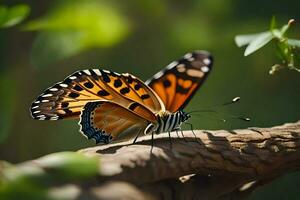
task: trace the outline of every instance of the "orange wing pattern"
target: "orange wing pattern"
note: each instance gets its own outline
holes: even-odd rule
[[[85,105],[81,115],[81,118],[79,123],[80,127],[80,131],[89,139],[93,138],[97,143],[101,142],[106,144],[116,140],[125,140],[133,137],[133,134],[140,133],[145,130],[148,124],[147,120],[146,120],[133,112],[113,102],[107,101],[97,101],[95,102],[90,102]],[[136,106],[140,106],[138,102]]]
[[[109,100],[118,104],[135,112],[142,117],[150,121],[155,121],[153,114],[165,109],[163,104],[159,97],[146,85],[141,81],[132,75],[128,74],[119,74],[106,70],[92,69],[90,70],[86,70],[78,71],[69,76],[63,81],[58,83],[44,91],[32,104],[31,109],[31,113],[34,119],[45,120],[54,120],[66,118],[78,118],[85,104],[92,101]],[[137,102],[140,106],[135,106]]]
[[[204,51],[195,51],[191,53],[188,53],[182,58],[169,64],[166,68],[156,74],[150,79],[146,81],[146,84],[150,86],[154,90],[164,103],[166,110],[171,112],[175,112],[185,107],[197,90],[203,83],[207,76],[211,70],[213,61],[212,56],[208,52]]]

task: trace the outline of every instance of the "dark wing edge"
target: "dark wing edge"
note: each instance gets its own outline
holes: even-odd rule
[[[32,119],[43,120],[58,120],[68,118],[75,118],[80,115],[80,111],[74,112],[71,111],[68,102],[60,102],[61,98],[66,98],[66,92],[75,96],[83,90],[83,86],[76,86],[79,88],[73,94],[72,90],[73,90],[71,83],[76,80],[82,76],[90,76],[94,77],[98,79],[101,75],[100,69],[91,69],[89,70],[79,70],[66,77],[63,81],[57,83],[51,86],[45,90],[31,103],[30,111]],[[68,99],[70,103],[77,101],[75,98],[70,95]],[[78,108],[83,107],[85,103],[82,105],[78,105]],[[96,99],[89,99],[89,101],[98,100]],[[60,111],[60,113],[57,112],[58,107]]]
[[[145,82],[149,86],[160,96],[162,100],[164,99],[160,94],[164,95],[171,96],[166,89],[170,83],[166,81],[167,76],[172,74],[176,77],[176,81],[180,79],[186,80],[190,80],[194,83],[196,83],[195,87],[188,89],[183,88],[176,82],[175,91],[172,92],[175,94],[181,92],[187,94],[185,99],[179,107],[175,110],[169,110],[176,99],[172,99],[173,102],[170,104],[165,100],[164,102],[167,110],[171,111],[175,111],[183,109],[189,102],[196,92],[206,79],[208,75],[212,69],[213,63],[213,59],[212,55],[208,52],[203,50],[197,50],[190,53],[185,54],[180,60],[174,61],[168,65],[162,70],[158,72]],[[160,84],[163,91],[159,91],[153,86]]]

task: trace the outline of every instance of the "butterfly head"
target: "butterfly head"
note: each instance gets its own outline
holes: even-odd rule
[[[191,119],[191,115],[189,113],[185,112],[182,110],[179,111],[181,120],[179,121],[183,122],[187,121],[190,117]]]

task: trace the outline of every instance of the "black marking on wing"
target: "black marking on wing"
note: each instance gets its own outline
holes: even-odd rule
[[[109,83],[111,80],[107,74],[107,73],[103,71],[105,70],[100,70],[102,75],[103,80],[107,83]]]
[[[86,87],[90,89],[94,87],[94,84],[88,81],[89,82],[85,82],[84,85]]]
[[[123,88],[120,90],[120,93],[124,95],[130,92],[130,89],[127,87]]]
[[[104,96],[109,96],[110,95],[109,92],[108,92],[105,90],[102,90],[98,91],[97,95],[98,93],[98,95],[103,97]]]
[[[114,82],[114,87],[119,88],[121,85],[122,87],[122,81],[120,79],[116,79]]]
[[[152,77],[145,82],[149,86],[163,99],[167,110],[174,112],[183,109],[191,99],[198,89],[203,83],[206,79],[212,68],[213,60],[212,56],[206,51],[199,50],[191,53],[186,54],[185,56],[178,60],[171,63],[166,67],[162,70],[157,73]],[[170,110],[176,99],[171,99],[171,103],[168,103],[170,99],[167,90],[172,84],[176,84],[175,91],[172,91],[172,94],[180,93],[181,94],[187,94],[185,100],[177,110]],[[184,88],[177,83],[179,79],[186,81],[191,81],[198,85],[191,90],[190,91],[191,87]],[[176,83],[171,83],[167,77],[171,74],[176,77]],[[159,85],[159,91],[156,91],[154,87]]]
[[[132,103],[128,108],[133,111],[134,111],[134,109],[138,107],[139,105],[140,107],[140,104],[136,102]]]

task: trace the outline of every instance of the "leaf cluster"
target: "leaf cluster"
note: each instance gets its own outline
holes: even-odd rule
[[[263,32],[252,34],[242,35],[238,35],[235,37],[235,41],[238,47],[246,46],[245,53],[244,51],[244,56],[247,56],[255,52],[271,42],[275,43],[275,48],[277,57],[281,60],[281,64],[276,64],[271,67],[270,74],[274,74],[277,71],[284,68],[295,70],[300,73],[300,69],[296,66],[296,62],[300,62],[300,55],[296,52],[300,47],[300,40],[296,39],[288,38],[287,33],[291,26],[295,23],[294,19],[289,20],[287,24],[284,25],[280,28],[277,27],[277,22],[274,16],[271,21],[269,30]]]
[[[30,10],[30,7],[24,4],[20,4],[12,7],[0,6],[0,28],[6,28],[11,27],[18,24],[24,20],[29,14]]]
[[[35,164],[29,163],[30,162],[17,165],[13,165],[3,161],[0,162],[0,200],[16,200],[21,198],[24,199],[29,199],[33,200],[38,199],[56,200],[61,199],[69,199],[76,194],[76,191],[64,188],[64,192],[62,194],[59,189],[49,189],[49,187],[63,183],[74,182],[81,180],[89,179],[96,176],[99,172],[100,167],[98,159],[94,157],[88,157],[79,153],[73,152],[60,152],[45,156],[38,160],[37,160]]]

